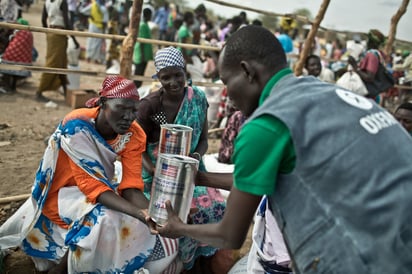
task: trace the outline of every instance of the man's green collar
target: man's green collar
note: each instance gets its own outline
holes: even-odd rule
[[[274,85],[282,78],[287,75],[293,73],[291,69],[290,68],[286,68],[281,70],[273,76],[272,77],[265,86],[259,100],[259,105],[261,105],[270,94]]]

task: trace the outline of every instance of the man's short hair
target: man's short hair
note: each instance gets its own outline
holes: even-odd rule
[[[223,61],[224,65],[229,67],[235,65],[241,61],[250,61],[252,60],[264,64],[267,68],[278,69],[287,67],[287,62],[285,53],[280,43],[275,36],[275,35],[265,28],[260,26],[248,25],[238,30],[230,36],[226,43]]]

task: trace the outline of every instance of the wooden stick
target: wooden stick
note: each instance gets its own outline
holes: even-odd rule
[[[400,85],[395,85],[394,87],[398,89],[407,90],[412,90],[412,86]]]
[[[128,33],[126,37],[123,41],[122,45],[120,61],[120,75],[126,78],[130,78],[131,72],[132,61],[134,49],[135,42],[138,36],[139,32],[140,19],[142,10],[142,0],[134,0],[133,2],[131,18],[129,25],[129,29]]]
[[[397,26],[402,16],[406,13],[408,4],[409,4],[409,0],[403,0],[400,7],[391,19],[390,29],[384,52],[386,56],[390,56],[391,52],[392,52],[392,48],[396,35],[397,30]]]
[[[270,16],[277,17],[289,17],[302,22],[306,24],[311,24],[315,23],[305,16],[303,16],[295,14],[289,14],[291,13],[285,14],[277,13],[269,11],[256,9],[254,8],[249,7],[236,4],[232,3],[230,3],[218,0],[206,0],[206,1],[215,3],[221,5],[250,11]],[[318,27],[324,30],[328,30],[329,29],[320,26]]]
[[[30,194],[23,194],[21,195],[12,196],[1,198],[0,199],[0,204],[2,204],[14,202],[24,200],[30,197],[32,195]]]
[[[18,24],[4,22],[0,22],[0,28],[8,28],[22,30],[26,30],[34,32],[48,33],[59,34],[71,35],[81,37],[85,37],[102,38],[106,39],[123,40],[126,36],[110,34],[94,33],[93,33],[85,31],[80,31],[68,30],[60,29],[46,28],[34,26],[29,26]]]
[[[57,29],[44,28],[42,27],[28,26],[17,24],[10,23],[0,22],[0,28],[8,28],[22,30],[27,30],[35,32],[48,33],[61,34],[77,36],[82,37],[88,37],[119,40],[123,40],[127,37],[122,35],[106,34],[92,33],[88,32]],[[217,47],[211,46],[193,44],[189,44],[173,42],[158,40],[154,39],[138,38],[135,40],[142,43],[157,45],[178,47],[192,49],[208,50],[215,51],[220,51],[221,49]]]
[[[210,129],[208,130],[208,134],[214,133],[217,132],[223,131],[226,129],[224,128],[213,128],[215,129]]]
[[[0,64],[0,69],[9,70],[17,70],[15,71],[27,70],[40,73],[61,74],[78,74],[83,75],[103,78],[111,74],[101,71],[77,70],[70,69],[54,68],[45,67],[39,66],[31,66],[8,64]],[[210,87],[214,87],[223,88],[224,84],[220,83],[206,82],[198,81],[194,81],[193,84],[197,86]],[[142,76],[136,75],[138,76],[130,76],[130,80],[137,80],[145,82],[159,82],[151,77]]]
[[[323,1],[316,17],[314,22],[304,43],[303,49],[300,55],[300,57],[296,65],[295,70],[295,74],[299,77],[302,73],[305,62],[306,59],[309,54],[310,50],[311,52],[313,42],[318,30],[318,28],[320,24],[323,19],[327,9],[330,2],[330,0],[323,0]]]

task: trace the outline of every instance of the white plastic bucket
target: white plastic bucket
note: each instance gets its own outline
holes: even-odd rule
[[[68,73],[67,76],[67,78],[69,82],[67,86],[68,89],[74,90],[78,90],[80,87],[80,74],[74,73]],[[77,65],[68,65],[68,69],[77,70],[78,70],[81,68]]]

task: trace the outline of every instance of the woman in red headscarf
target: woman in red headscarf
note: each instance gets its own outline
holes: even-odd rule
[[[21,245],[23,250],[32,257],[37,269],[41,271],[51,270],[55,273],[82,273],[86,272],[101,273],[131,273],[145,265],[155,246],[159,241],[159,237],[151,235],[145,221],[148,201],[143,194],[142,167],[142,155],[146,145],[146,136],[143,130],[135,121],[139,96],[133,81],[117,76],[108,76],[104,81],[100,96],[89,100],[86,104],[89,108],[78,109],[71,112],[65,117],[51,137],[36,175],[32,195],[29,199],[0,229],[0,249]],[[116,176],[116,159],[121,163],[121,179]]]

